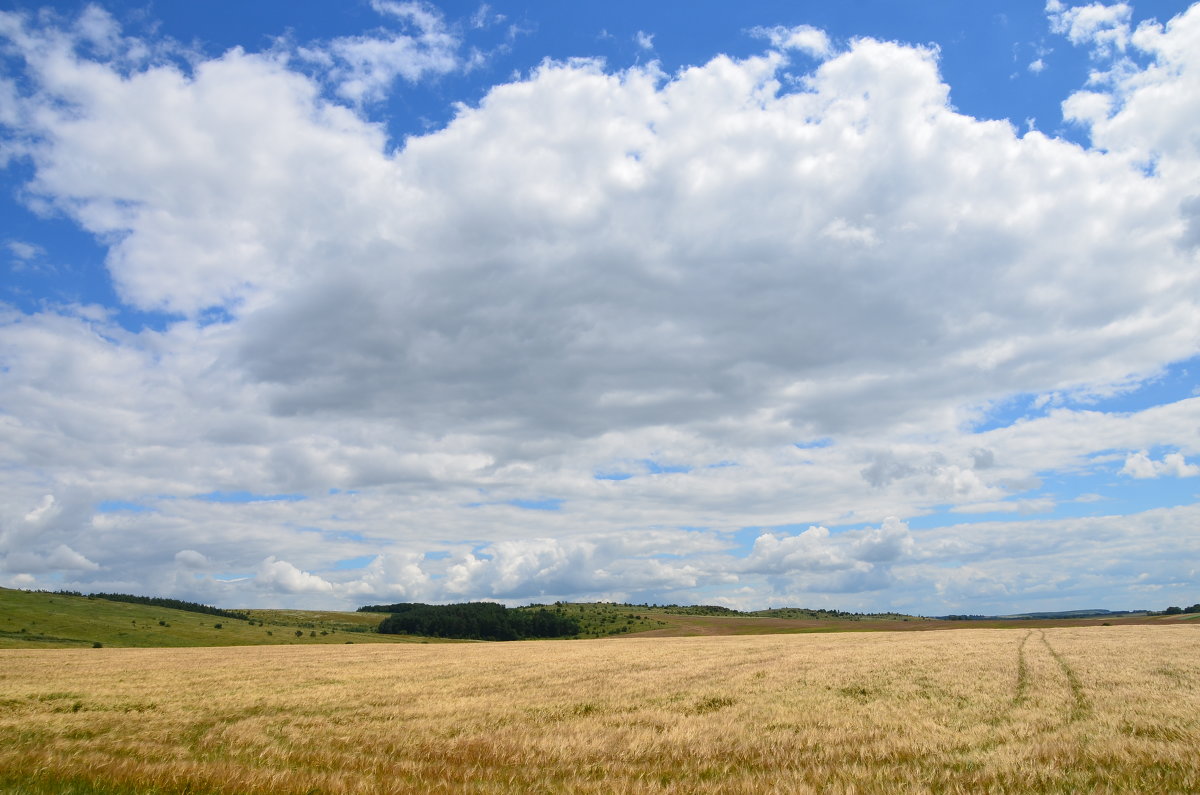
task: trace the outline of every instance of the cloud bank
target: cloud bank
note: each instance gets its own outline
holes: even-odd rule
[[[380,1],[373,8],[400,27],[301,47],[204,55],[126,34],[96,6],[73,21],[0,13],[0,38],[14,77],[0,78],[1,159],[28,164],[26,203],[84,228],[107,248],[106,267],[121,304],[166,320],[132,329],[111,305],[50,305],[35,313],[0,307],[0,460],[0,569],[12,584],[82,583],[244,604],[421,599],[635,598],[937,609],[969,600],[1085,596],[1122,584],[1122,598],[1196,582],[1178,563],[1192,505],[1119,516],[909,529],[914,519],[940,510],[981,513],[1053,508],[1042,483],[1064,473],[1143,479],[1195,475],[1200,399],[1190,397],[1123,413],[1087,409],[1086,403],[1134,392],[1199,351],[1199,150],[1200,10],[1131,31],[1124,6],[1048,7],[1051,26],[1109,66],[1064,103],[1064,116],[1089,130],[1091,148],[956,112],[932,49],[862,38],[838,48],[817,28],[756,28],[765,50],[663,73],[657,64],[615,70],[596,60],[549,61],[460,108],[445,128],[395,142],[365,108],[403,84],[471,68],[462,43],[435,8]],[[998,407],[1020,395],[1057,396],[1060,405],[1023,421],[986,428]]]

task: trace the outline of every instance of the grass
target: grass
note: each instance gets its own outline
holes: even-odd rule
[[[320,644],[414,642],[413,637],[377,635],[373,631],[384,616],[380,614],[339,613],[274,610],[250,610],[252,622],[146,605],[0,588],[0,649],[33,648],[92,648],[97,642],[105,647],[171,647]]]
[[[614,638],[594,641],[233,648],[25,650],[0,651],[0,791],[19,793],[124,793],[647,792],[1200,792],[1200,628],[1194,622],[1171,625],[893,632],[676,638]]]

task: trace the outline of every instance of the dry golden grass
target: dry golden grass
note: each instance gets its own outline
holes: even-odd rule
[[[0,652],[0,789],[6,792],[380,793],[385,792],[1200,792],[1200,625],[1007,630],[637,639],[489,644],[181,649],[115,649]]]

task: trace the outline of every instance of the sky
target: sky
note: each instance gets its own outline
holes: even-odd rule
[[[224,606],[350,609],[368,603],[614,601],[944,614],[1187,605],[1200,599],[1200,10],[1181,2],[1091,3],[1043,2],[650,3],[173,2],[6,3],[0,21],[0,586],[163,595]]]

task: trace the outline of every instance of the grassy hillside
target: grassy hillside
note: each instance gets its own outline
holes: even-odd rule
[[[581,622],[581,638],[611,637],[625,634],[657,637],[707,635],[741,635],[852,631],[924,627],[936,623],[902,614],[875,614],[867,615],[798,608],[781,608],[751,612],[741,612],[724,607],[708,605],[680,605],[652,606],[604,602],[598,603],[555,603],[547,608],[563,612]]]
[[[651,615],[649,610],[628,604],[603,603],[560,603],[552,605],[532,605],[518,609],[527,610],[535,610],[543,607],[578,621],[580,626],[579,638],[597,638],[625,634],[643,632],[668,626],[667,623]]]
[[[107,647],[175,647],[298,644],[392,643],[419,640],[408,636],[383,636],[373,631],[384,616],[354,613],[269,610],[249,610],[250,622],[165,608],[77,596],[31,592],[0,588],[0,648],[87,648],[99,643]]]
[[[668,637],[885,631],[950,630],[972,628],[1040,628],[1078,626],[1131,625],[1186,622],[1200,613],[1166,616],[1131,615],[1044,619],[997,619],[977,621],[948,621],[894,613],[862,614],[799,608],[780,608],[744,613],[714,606],[652,606],[603,603],[563,604],[589,626],[591,633],[586,637],[601,637],[629,633],[637,637]],[[627,631],[621,628],[630,615],[635,617]]]

